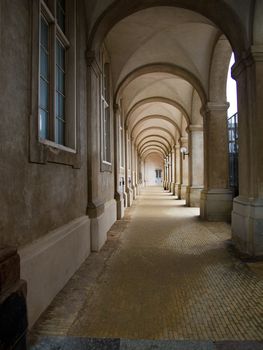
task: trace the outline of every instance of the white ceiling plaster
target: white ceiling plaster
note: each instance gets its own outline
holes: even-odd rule
[[[204,87],[207,87],[210,57],[214,41],[218,31],[216,27],[206,18],[194,12],[183,9],[171,7],[154,7],[137,12],[132,15],[125,18],[116,24],[108,34],[106,40],[106,44],[112,59],[113,82],[115,87],[125,76],[135,69],[144,65],[152,63],[168,63],[177,65],[186,69],[202,81]]]

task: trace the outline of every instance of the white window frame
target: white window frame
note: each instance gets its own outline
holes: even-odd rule
[[[103,45],[101,52],[101,68],[100,91],[100,104],[101,108],[100,112],[101,130],[100,134],[101,136],[101,171],[112,171],[112,104],[111,87],[110,64],[109,55],[107,51],[105,46]],[[106,86],[104,85],[106,80]],[[105,119],[108,118],[108,120]]]
[[[66,16],[66,36],[56,22],[56,0],[38,0],[32,2],[32,112],[30,116],[30,150],[29,159],[31,162],[43,164],[50,162],[68,165],[78,168],[80,167],[80,142],[78,138],[79,132],[79,119],[77,111],[77,89],[76,78],[77,74],[76,63],[76,0],[66,0],[66,12],[70,13],[70,16]],[[40,25],[42,16],[49,22],[50,28],[51,57],[50,62],[50,77],[52,86],[50,94],[50,133],[47,138],[40,138],[39,111],[39,97],[40,89],[39,85],[40,73]],[[66,57],[66,77],[65,88],[66,92],[65,105],[65,118],[66,122],[65,135],[65,144],[60,144],[55,141],[55,125],[56,117],[55,112],[56,86],[55,81],[56,67],[55,52],[57,39],[67,48]]]

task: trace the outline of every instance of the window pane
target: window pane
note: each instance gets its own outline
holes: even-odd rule
[[[41,109],[39,109],[39,134],[40,138],[45,139],[49,138],[48,137],[48,112]]]
[[[49,85],[46,81],[41,78],[40,79],[40,107],[43,109],[48,110],[49,102]]]
[[[57,0],[57,4],[56,8],[57,14],[57,21],[59,26],[64,33],[65,31],[65,0]]]
[[[56,41],[56,63],[64,72],[65,70],[65,49],[63,45],[62,45],[58,39]]]
[[[65,73],[58,67],[57,66],[56,75],[56,87],[57,91],[61,92],[63,95],[65,91]]]
[[[64,124],[65,126],[64,122],[57,118],[56,119],[56,142],[59,144],[64,145],[65,141],[64,140]]]
[[[56,138],[56,143],[64,145],[65,143],[64,135],[65,131],[65,55],[66,51],[64,47],[57,38],[56,43],[56,109],[55,107],[56,113],[56,132],[55,130]]]
[[[40,59],[40,72],[41,76],[47,80],[47,81],[49,80],[48,73],[48,55],[42,47],[41,46]]]
[[[65,118],[65,99],[62,95],[57,92],[56,95],[56,117],[60,117],[59,118],[64,120]]]
[[[41,44],[48,52],[48,24],[46,20],[42,17],[41,18]]]

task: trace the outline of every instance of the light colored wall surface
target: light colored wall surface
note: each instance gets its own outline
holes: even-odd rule
[[[159,185],[162,183],[158,183],[156,180],[156,174],[155,170],[158,169],[158,170],[161,169],[162,171],[162,178],[163,176],[163,162],[162,158],[158,155],[157,154],[153,154],[148,156],[145,162],[145,173],[146,185],[149,186],[155,185]]]
[[[12,0],[14,1],[2,0],[1,5],[1,62],[0,67],[1,71],[0,92],[1,119],[0,136],[1,143],[0,152],[1,165],[0,178],[0,244],[7,244],[17,246],[22,246],[69,222],[86,214],[87,198],[86,133],[86,105],[85,78],[86,66],[84,53],[85,47],[85,25],[83,21],[81,2],[77,0],[78,6],[78,13],[77,54],[79,77],[78,75],[79,93],[80,136],[81,142],[81,169],[74,169],[69,166],[49,163],[45,165],[29,163],[29,125],[28,121],[31,111],[31,34],[30,1]]]

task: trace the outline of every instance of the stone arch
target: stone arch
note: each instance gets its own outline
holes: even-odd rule
[[[168,104],[176,108],[181,111],[182,115],[183,115],[187,122],[187,126],[191,125],[190,124],[190,118],[186,110],[185,109],[181,104],[174,100],[172,100],[168,98],[155,96],[156,97],[152,97],[144,99],[138,102],[128,111],[125,121],[126,125],[128,125],[129,120],[132,113],[136,111],[136,109],[144,105],[145,104],[147,104],[155,102],[159,102]]]
[[[141,149],[146,145],[151,143],[152,145],[157,144],[162,145],[165,149],[167,153],[169,153],[169,149],[167,147],[163,142],[157,140],[153,141],[155,140],[149,140],[151,141],[147,141],[144,143],[139,147],[137,147],[138,151],[140,152]]]
[[[131,3],[124,0],[115,0],[101,15],[94,24],[88,40],[88,49],[96,52],[100,47],[107,34],[115,24],[124,18],[134,13],[147,8],[161,6],[179,7],[196,12],[206,17],[218,26],[223,33],[227,36],[236,55],[240,57],[242,53],[249,45],[250,38],[248,38],[245,29],[238,16],[231,7],[230,5],[223,0],[210,0],[209,3],[201,1],[191,0],[133,0]]]
[[[157,153],[161,156],[163,157],[164,155],[161,151],[157,150],[149,150],[147,151],[141,155],[142,159],[144,159],[144,160],[151,154]]]
[[[224,35],[221,35],[215,44],[211,61],[210,75],[209,84],[209,89],[208,93],[209,101],[211,102],[226,103],[226,90],[227,78],[229,66],[230,58],[231,58],[232,50],[230,43]]]
[[[169,154],[169,153],[164,146],[156,144],[152,144],[154,145],[143,145],[139,151],[138,149],[139,154],[145,150],[146,149],[154,147],[160,148],[164,151],[166,155]]]
[[[127,87],[130,82],[142,75],[150,73],[165,73],[180,77],[185,80],[194,87],[197,91],[203,104],[205,104],[207,100],[207,95],[204,87],[200,80],[193,74],[184,68],[181,67],[174,64],[166,63],[156,63],[152,64],[148,64],[140,67],[131,72],[121,81],[117,87],[115,94],[114,100],[116,104],[124,88]]]
[[[161,135],[160,135],[154,134],[156,135],[149,135],[144,138],[136,145],[138,149],[144,141],[151,137],[155,137],[157,140],[160,139],[166,142],[167,142],[168,146],[169,144],[170,150],[172,149],[172,145],[170,143],[166,138]]]
[[[160,148],[156,147],[152,147],[150,148],[146,148],[145,151],[144,149],[140,155],[142,158],[144,154],[144,153],[150,150],[153,151],[159,151],[163,156],[167,156],[167,154],[165,154],[165,152]]]
[[[154,115],[150,115],[152,116],[147,116],[141,119],[137,122],[136,122],[131,131],[131,136],[133,136],[134,129],[141,123],[147,120],[156,119],[156,118],[167,121],[168,122],[172,125],[177,129],[179,135],[181,136],[181,131],[178,125],[168,117],[164,116]]]
[[[137,140],[140,135],[145,132],[151,130],[161,130],[171,137],[174,142],[174,146],[176,144],[176,140],[173,134],[169,131],[167,129],[153,126],[151,127],[143,129],[140,133],[139,132],[135,139],[135,144]]]

